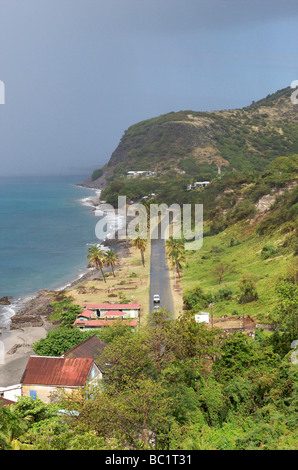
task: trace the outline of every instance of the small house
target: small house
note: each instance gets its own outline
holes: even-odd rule
[[[115,319],[109,321],[107,317],[104,318],[106,319],[98,320],[86,320],[79,318],[73,323],[73,327],[74,326],[82,330],[101,329],[109,326],[113,326],[115,323]],[[123,326],[124,325],[131,327],[134,331],[138,325],[138,321],[136,320],[125,320],[127,321],[123,321]]]
[[[204,181],[200,182],[196,182],[195,181],[194,186],[195,190],[197,188],[204,188],[211,183],[209,182],[211,181]]]
[[[123,324],[130,326],[132,329],[136,329],[140,315],[140,304],[112,304],[106,303],[104,304],[90,304],[86,305],[82,313],[79,314],[73,325],[74,326],[83,330],[90,329],[101,329],[113,325],[117,321],[123,321]]]
[[[90,304],[86,305],[86,310],[89,312],[93,312],[91,319],[98,318],[96,319],[102,318],[108,314],[113,314],[117,316],[123,316],[123,319],[131,319],[138,318],[140,314],[140,304],[120,304],[104,303],[102,304]]]
[[[209,323],[209,312],[201,312],[200,314],[196,314],[195,317],[195,321],[198,323]]]
[[[54,401],[54,395],[58,390],[71,391],[83,387],[89,382],[97,378],[102,378],[102,375],[93,358],[69,357],[58,357],[30,356],[21,380],[22,390],[22,396],[28,396],[34,399],[38,398],[46,403],[50,403]]]

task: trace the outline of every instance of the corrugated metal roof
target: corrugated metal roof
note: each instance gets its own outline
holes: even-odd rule
[[[86,309],[87,310],[85,310],[77,316],[82,316],[88,318],[86,317],[90,318],[94,313],[94,311]]]
[[[125,313],[118,310],[112,310],[114,311],[109,311],[103,314],[103,316],[123,316],[124,314]]]
[[[69,357],[92,358],[94,359],[109,345],[94,335],[78,345],[67,351],[61,356],[65,357]]]
[[[115,320],[77,320],[72,324],[75,325],[83,325],[87,327],[91,327],[110,326],[114,324],[115,324]],[[131,326],[135,326],[138,324],[137,320],[133,320],[129,321],[123,320],[123,325]]]
[[[17,402],[1,397],[0,398],[0,407],[7,406],[11,405],[16,403]]]
[[[102,304],[89,304],[85,307],[89,310],[90,309],[106,309],[110,310],[114,309],[118,310],[125,309],[140,309],[140,305],[138,304],[113,304],[106,303]]]
[[[54,357],[30,356],[25,371],[21,380],[21,383],[27,385],[32,384],[60,386],[83,386],[87,379],[93,362],[93,358],[72,358]]]

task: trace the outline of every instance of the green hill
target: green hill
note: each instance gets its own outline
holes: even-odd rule
[[[202,249],[192,253],[187,253],[182,283],[183,293],[200,286],[208,299],[216,299],[215,315],[238,315],[244,311],[257,321],[274,323],[276,319],[274,315],[279,301],[276,288],[281,277],[297,273],[298,233],[298,109],[290,100],[291,88],[279,91],[242,109],[207,112],[182,111],[177,113],[171,113],[135,124],[127,130],[103,171],[103,175],[92,183],[101,184],[105,180],[105,187],[101,197],[116,208],[118,195],[126,195],[129,200],[137,201],[146,196],[149,203],[203,204],[204,216],[204,241]],[[257,297],[242,305],[239,301],[243,279],[249,280],[257,292]],[[155,172],[154,176],[128,179],[126,175],[128,170],[150,170]],[[210,183],[205,189],[187,190],[187,184],[208,179]],[[221,163],[221,174],[216,173],[218,159]],[[223,277],[219,283],[219,269],[224,270]],[[209,302],[205,302],[206,306],[197,304],[196,308],[205,308]]]
[[[165,176],[169,171],[177,175],[183,175],[194,180],[205,177],[211,178],[216,176],[218,160],[223,171],[228,174],[234,170],[241,171],[264,171],[272,160],[278,156],[287,156],[298,152],[298,107],[290,101],[291,89],[288,87],[246,107],[238,109],[207,112],[187,111],[173,112],[134,124],[126,130],[119,144],[111,156],[110,160],[103,168],[103,175],[96,179],[91,179],[85,184],[102,188],[112,181],[122,177],[130,170],[154,170],[159,177]]]
[[[225,315],[239,317],[244,312],[256,321],[280,326],[282,322],[277,312],[280,304],[280,298],[278,294],[278,287],[282,279],[289,277],[297,282],[298,254],[298,180],[289,181],[283,188],[271,188],[266,194],[260,195],[265,186],[261,181],[238,185],[237,190],[226,187],[221,196],[216,198],[217,205],[215,210],[205,222],[203,246],[199,251],[186,252],[186,263],[183,271],[182,286],[185,298],[199,287],[203,294],[201,302],[193,305],[195,310],[208,308],[210,302],[214,302],[214,317],[221,317]],[[258,295],[243,297],[244,283],[251,285]],[[234,205],[228,209],[229,200],[232,197],[236,197]],[[297,322],[297,287],[295,299],[296,305],[296,324]]]

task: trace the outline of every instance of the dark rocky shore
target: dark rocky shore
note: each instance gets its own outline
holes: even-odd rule
[[[54,326],[49,322],[49,318],[54,309],[50,304],[55,300],[59,299],[59,295],[61,296],[67,291],[75,288],[87,281],[95,279],[100,275],[95,269],[90,269],[87,273],[74,281],[64,289],[60,291],[56,291],[44,289],[39,291],[35,297],[26,302],[25,306],[11,317],[10,330],[14,330],[29,327],[44,327],[48,329],[52,328]],[[111,248],[118,254],[119,259],[127,257],[129,254],[129,248],[130,244],[128,240],[119,240],[116,233],[114,239],[108,239],[100,243],[103,246]],[[94,182],[90,177],[90,179],[78,185],[94,189],[97,188],[104,189],[106,183],[105,178],[100,178]],[[12,298],[6,296],[1,298],[0,299],[0,305],[9,305]],[[90,198],[92,203],[94,211],[100,203],[99,197]],[[109,272],[111,268],[106,268],[105,271]]]
[[[75,288],[87,281],[97,278],[100,274],[94,269],[90,269],[90,271],[74,281],[64,289],[60,291],[52,291],[45,289],[39,291],[35,297],[26,302],[25,306],[14,315],[11,319],[10,330],[12,330],[29,327],[42,327],[51,328],[53,325],[49,322],[49,318],[54,309],[50,304],[55,300],[57,300],[67,291]],[[117,238],[112,240],[107,240],[101,244],[107,247],[111,247],[118,254],[119,258],[124,258],[128,256],[129,252],[129,242],[126,240],[118,240]],[[107,267],[106,269],[107,273],[109,270]]]
[[[11,304],[11,300],[13,299],[12,297],[4,296],[5,297],[1,297],[0,300],[0,305],[9,305]]]

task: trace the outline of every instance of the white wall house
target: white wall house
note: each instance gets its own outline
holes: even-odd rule
[[[195,321],[199,323],[206,322],[204,323],[209,323],[209,312],[201,312],[200,314],[196,314],[195,317]]]
[[[0,387],[0,398],[4,398],[13,401],[17,401],[17,399],[20,395],[21,397],[21,384],[14,384],[16,385],[12,385],[5,387]]]

